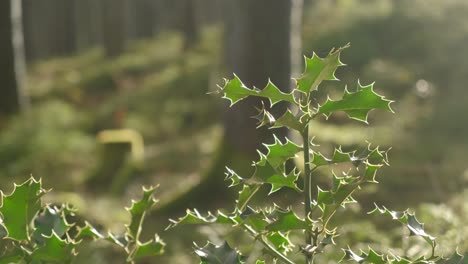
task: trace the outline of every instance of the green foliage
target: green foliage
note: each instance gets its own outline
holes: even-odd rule
[[[339,248],[334,241],[339,238],[340,226],[333,226],[333,219],[338,211],[355,201],[352,195],[367,185],[377,183],[376,176],[379,169],[388,164],[387,152],[371,145],[362,150],[346,152],[338,146],[331,157],[327,157],[318,151],[310,139],[309,125],[311,121],[322,115],[327,117],[336,112],[345,112],[349,118],[368,123],[368,113],[374,109],[393,112],[390,106],[391,101],[373,91],[373,84],[364,86],[359,83],[356,92],[350,92],[345,87],[343,97],[339,100],[333,100],[328,97],[324,103],[317,103],[319,98],[316,92],[324,80],[337,80],[335,73],[337,68],[344,65],[340,60],[340,54],[348,45],[332,51],[323,59],[314,54],[310,59],[306,57],[306,68],[302,76],[296,80],[297,85],[291,93],[282,93],[270,80],[263,90],[247,88],[237,76],[230,80],[226,80],[218,92],[233,105],[249,96],[263,97],[269,100],[269,106],[258,109],[259,113],[255,118],[259,121],[259,126],[282,127],[299,132],[302,137],[302,147],[286,138],[284,143],[275,136],[273,144],[265,144],[266,153],[259,152],[259,160],[253,163],[256,171],[249,177],[241,176],[231,169],[227,167],[226,180],[230,182],[229,187],[240,186],[236,207],[230,214],[219,211],[215,214],[202,215],[196,210],[188,210],[186,215],[176,220],[171,220],[170,228],[186,224],[217,224],[228,225],[245,231],[262,244],[265,252],[278,262],[287,263],[297,263],[297,252],[301,253],[308,264],[313,263],[315,257],[323,253],[325,249],[346,252],[342,261],[352,261],[360,263],[431,263],[444,260],[435,253],[436,244],[435,238],[426,233],[422,225],[412,213],[391,211],[385,208],[378,207],[370,213],[387,215],[405,225],[412,235],[420,237],[430,245],[432,253],[430,256],[401,256],[391,253],[384,254],[371,249],[366,252],[356,253],[349,248]],[[260,189],[266,185],[271,185],[269,195],[284,188],[294,189],[304,202],[303,213],[299,215],[293,203],[285,209],[273,203],[270,207],[257,208],[252,203],[252,198],[258,194]],[[201,263],[243,263],[240,253],[225,244],[217,247],[209,242],[204,248],[197,247],[196,252],[201,257]],[[318,185],[315,197],[311,184],[311,178],[318,168],[337,164],[346,167],[340,175],[333,171],[328,189]],[[275,117],[269,110],[278,102],[290,103],[290,107],[279,117]],[[302,151],[302,170],[285,165],[287,161],[297,156]],[[305,237],[298,250],[293,250],[297,247],[290,238],[292,235]],[[298,182],[301,175],[304,182],[300,190]],[[221,255],[230,262],[218,262]],[[269,197],[264,197],[263,201],[270,201]]]
[[[146,214],[156,202],[153,197],[154,187],[143,189],[143,196],[141,200],[133,202],[131,207],[127,209],[132,217],[125,233],[118,236],[110,233],[106,236],[102,234],[87,221],[83,226],[76,222],[68,222],[74,215],[75,211],[67,205],[55,206],[42,204],[41,197],[47,192],[42,188],[41,181],[31,178],[22,184],[16,185],[10,195],[1,194],[2,203],[0,209],[1,216],[0,227],[0,263],[71,263],[79,251],[77,246],[95,240],[106,240],[123,249],[127,256],[126,262],[134,263],[141,258],[163,254],[165,244],[156,234],[155,238],[143,243],[139,239],[143,222]]]

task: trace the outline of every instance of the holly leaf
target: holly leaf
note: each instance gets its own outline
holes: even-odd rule
[[[293,250],[294,246],[294,245],[290,240],[288,236],[288,233],[280,232],[269,232],[266,236],[266,237],[271,244],[280,252],[284,254],[285,254]]]
[[[34,226],[35,228],[32,237],[35,242],[42,245],[44,242],[45,238],[51,236],[53,231],[58,237],[63,237],[72,225],[67,223],[64,211],[60,208],[55,207],[47,206],[42,213],[39,214],[34,220]]]
[[[203,264],[237,264],[241,263],[246,258],[241,256],[238,252],[230,247],[226,241],[221,245],[217,246],[209,242],[203,247],[199,247],[199,246],[195,244],[195,252],[200,258]]]
[[[126,249],[129,243],[129,242],[126,236],[119,236],[112,234],[114,233],[109,232],[107,238],[106,236],[105,240],[110,242],[116,245]]]
[[[344,250],[345,254],[342,260],[351,260],[360,263],[365,263],[382,264],[386,264],[388,263],[387,259],[384,255],[380,254],[379,254],[372,249],[370,247],[368,252],[363,252],[362,250],[360,254],[354,253],[351,249],[347,248],[349,249]]]
[[[33,219],[41,209],[41,198],[46,192],[41,187],[41,181],[30,177],[27,181],[20,185],[14,185],[14,189],[10,195],[5,195],[1,192],[2,204],[0,211],[3,217],[3,225],[8,231],[8,237],[17,240],[28,240],[30,235],[30,225]]]
[[[319,57],[314,53],[312,57],[310,58],[305,57],[305,70],[300,78],[296,79],[297,83],[297,90],[301,92],[306,94],[312,91],[317,90],[321,82],[325,80],[338,80],[335,76],[335,72],[337,68],[344,65],[340,60],[340,53],[345,49],[349,47],[349,44],[346,45],[338,49],[332,49],[328,55],[324,58]]]
[[[170,219],[170,225],[165,229],[167,230],[179,225],[190,224],[208,224],[212,223],[227,224],[232,224],[230,225],[238,224],[241,220],[239,214],[240,213],[236,210],[229,216],[220,211],[218,211],[215,215],[210,212],[205,216],[201,215],[196,209],[191,210],[187,209],[185,216],[181,217],[177,220]]]
[[[380,207],[375,204],[375,209],[367,214],[378,214],[390,216],[394,220],[396,220],[403,224],[408,228],[410,232],[410,236],[418,236],[422,237],[425,241],[433,247],[435,242],[435,237],[432,236],[426,233],[424,229],[424,224],[420,223],[417,219],[415,215],[407,210],[402,212],[389,210],[385,207]]]
[[[354,160],[353,157],[353,152],[343,152],[340,147],[339,149],[335,149],[332,158],[328,158],[319,152],[312,152],[313,155],[310,162],[316,166],[318,167],[321,166],[339,163],[346,162],[351,162]]]
[[[468,252],[465,253],[465,255],[461,255],[457,252],[447,259],[441,259],[436,262],[436,264],[464,264],[468,258]]]
[[[276,128],[285,127],[296,130],[296,131],[301,132],[304,130],[305,126],[306,125],[302,123],[300,119],[296,118],[289,109],[281,116],[281,117],[274,121],[274,126],[273,124],[272,128]]]
[[[298,152],[302,151],[302,147],[297,145],[286,138],[286,142],[283,144],[274,134],[274,144],[263,144],[267,149],[266,155],[260,154],[260,160],[257,164],[263,165],[267,162],[275,169],[281,166],[288,160],[295,157]]]
[[[165,243],[158,237],[160,236],[155,235],[155,238],[144,243],[139,243],[141,242],[137,241],[134,249],[130,255],[127,261],[138,260],[145,257],[154,256],[160,255],[164,253],[164,251]]]
[[[240,208],[244,207],[246,204],[253,196],[257,192],[258,188],[257,186],[257,188],[247,184],[244,184],[243,187],[239,193],[238,198],[236,201],[237,206]]]
[[[268,163],[261,161],[255,165],[255,171],[252,177],[247,180],[246,184],[262,184],[266,183],[271,185],[271,188],[269,194],[271,194],[279,190],[284,187],[287,187],[295,190],[299,192],[301,191],[296,184],[300,173],[293,170],[288,174],[284,174],[284,164],[281,169],[275,169]],[[260,156],[263,156],[261,159],[266,159],[261,153]],[[259,165],[259,163],[264,163],[264,165]]]
[[[77,244],[70,241],[62,240],[53,230],[51,236],[44,236],[44,241],[43,246],[39,247],[32,252],[31,257],[33,261],[41,261],[65,263],[69,263],[72,258],[75,254],[74,249]]]
[[[354,202],[354,200],[351,196],[354,191],[359,187],[359,181],[356,177],[348,176],[342,177],[338,177],[334,175],[334,185],[331,191],[324,191],[319,189],[317,200],[317,204],[322,211],[322,216],[320,217],[325,225],[331,218],[339,207],[351,202]]]
[[[225,179],[226,181],[230,181],[230,183],[228,187],[232,187],[238,185],[245,180],[240,176],[233,170],[227,167],[226,166]]]
[[[132,201],[131,207],[125,209],[131,214],[131,219],[130,223],[127,227],[128,233],[133,239],[138,240],[141,230],[143,221],[147,211],[151,209],[158,201],[154,199],[153,194],[156,190],[157,186],[155,187],[143,188],[143,196],[140,200],[136,201]]]
[[[324,104],[318,107],[317,114],[323,114],[328,118],[333,112],[344,111],[350,118],[367,123],[368,113],[374,109],[381,109],[394,113],[390,106],[392,101],[385,99],[385,97],[378,94],[373,90],[373,84],[362,86],[359,82],[357,92],[349,92],[345,87],[345,92],[341,100],[336,101],[329,98],[327,100]]]
[[[274,213],[274,219],[272,223],[267,226],[267,230],[272,231],[280,231],[301,230],[308,229],[308,225],[306,221],[297,216],[291,209],[284,211],[277,209]]]
[[[226,78],[223,87],[218,86],[220,88],[219,92],[223,94],[223,98],[230,100],[230,106],[231,106],[244,99],[249,96],[254,96],[261,97],[269,99],[271,106],[279,102],[284,101],[296,104],[294,97],[292,93],[285,93],[280,90],[269,80],[266,86],[261,90],[256,88],[250,89],[242,83],[238,76],[234,74],[234,78],[229,80]]]
[[[83,239],[88,238],[97,239],[101,239],[105,237],[95,228],[89,222],[85,221],[85,226],[81,227],[78,228],[78,232],[76,236],[76,239]]]

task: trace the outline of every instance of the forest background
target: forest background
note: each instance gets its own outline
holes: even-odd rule
[[[373,207],[372,200],[399,209],[414,208],[431,234],[438,236],[441,253],[457,248],[465,252],[468,247],[468,228],[465,223],[468,213],[468,90],[465,85],[468,81],[468,2],[461,0],[440,1],[434,0],[395,1],[385,0],[290,1],[150,0],[13,0],[0,3],[0,189],[9,194],[14,185],[32,176],[42,178],[44,187],[54,189],[44,198],[51,203],[67,201],[79,209],[79,215],[97,225],[117,231],[128,218],[123,206],[138,195],[142,185],[160,185],[158,196],[159,202],[145,228],[158,232],[168,244],[165,255],[155,258],[162,263],[195,263],[197,258],[192,253],[192,239],[203,245],[207,236],[215,240],[229,232],[222,228],[192,227],[163,231],[168,224],[168,218],[181,216],[187,208],[213,209],[221,207],[230,208],[235,192],[225,188],[223,167],[228,166],[244,173],[252,169],[244,165],[255,159],[259,141],[269,138],[267,130],[254,131],[255,123],[245,118],[256,114],[243,104],[228,112],[226,103],[208,94],[234,72],[249,86],[263,87],[269,78],[283,90],[291,86],[291,77],[299,76],[303,64],[302,54],[324,56],[333,48],[352,43],[341,59],[348,67],[338,70],[337,75],[345,84],[376,82],[375,89],[394,101],[395,115],[380,113],[378,118],[371,114],[372,126],[364,127],[339,115],[330,117],[332,124],[313,121],[315,140],[327,154],[337,144],[349,148],[366,146],[368,141],[393,149],[389,153],[390,167],[384,169],[378,179],[382,183],[377,190],[370,188],[357,198],[361,203],[354,213],[343,218],[345,238],[355,243],[377,241],[383,245],[397,245],[407,251],[416,251],[418,246],[401,239],[401,228],[367,220],[352,221]],[[110,245],[100,245],[106,250],[85,253],[98,263],[112,263],[115,253]],[[314,179],[316,184],[326,184],[326,178],[319,171]],[[276,193],[274,199],[288,200],[289,192]],[[341,89],[335,82],[326,84],[338,94]]]

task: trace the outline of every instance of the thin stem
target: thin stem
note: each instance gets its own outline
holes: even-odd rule
[[[309,154],[309,124],[307,124],[304,129],[302,133],[304,156],[304,207],[305,217],[307,218],[311,212],[311,183],[310,179],[311,175],[310,159]],[[306,237],[305,240],[306,244],[312,244],[312,230],[305,230]],[[306,255],[306,264],[312,264],[312,256]]]
[[[248,204],[248,203],[258,191],[260,189],[261,185],[256,185],[249,196],[244,202],[244,203],[239,206],[239,209],[241,212],[244,211],[244,210]]]
[[[260,241],[273,256],[285,263],[290,264],[294,264],[294,262],[293,262],[280,252],[271,245],[266,238],[262,235],[260,235]],[[241,224],[242,227],[255,237],[258,237],[259,234],[249,226],[245,224]]]

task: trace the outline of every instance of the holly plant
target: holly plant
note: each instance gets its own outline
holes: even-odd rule
[[[7,196],[1,193],[0,222],[0,264],[19,263],[32,263],[36,264],[55,263],[72,263],[75,256],[79,253],[78,246],[94,240],[103,240],[115,245],[125,252],[127,263],[133,263],[145,257],[163,254],[165,244],[158,236],[146,242],[141,242],[139,238],[142,230],[142,224],[146,214],[157,201],[152,197],[156,187],[143,188],[143,197],[137,201],[133,201],[131,207],[127,208],[131,216],[130,224],[126,226],[126,233],[117,235],[109,232],[105,235],[101,233],[87,221],[80,225],[71,221],[76,210],[65,204],[59,206],[42,204],[41,198],[47,192],[42,187],[41,181],[31,178],[22,184],[15,186],[13,192]]]
[[[282,91],[270,81],[263,89],[247,87],[236,74],[232,79],[226,79],[218,92],[233,105],[250,96],[261,97],[267,106],[260,109],[256,117],[259,127],[282,128],[301,134],[302,144],[298,144],[286,138],[282,139],[275,136],[272,144],[265,144],[266,152],[259,151],[259,159],[252,164],[256,168],[251,176],[240,175],[230,168],[226,168],[226,177],[230,187],[240,188],[234,211],[202,214],[195,210],[188,210],[186,215],[172,222],[169,228],[184,224],[223,224],[245,231],[255,240],[260,242],[269,259],[282,263],[313,263],[317,255],[321,254],[326,247],[334,247],[340,230],[331,223],[337,211],[354,202],[353,195],[366,184],[375,184],[377,171],[388,164],[387,151],[370,145],[365,149],[346,152],[339,145],[330,156],[322,154],[312,142],[313,130],[309,122],[322,116],[326,119],[337,112],[344,112],[349,118],[368,124],[368,113],[374,109],[392,112],[391,101],[375,92],[373,84],[363,85],[358,82],[355,90],[345,88],[341,98],[337,100],[327,99],[320,101],[318,90],[324,81],[337,81],[335,70],[344,65],[340,60],[340,53],[350,45],[337,49],[333,49],[326,57],[321,58],[315,54],[310,58],[305,58],[305,69],[301,77],[296,79],[294,89],[288,93]],[[371,213],[387,215],[407,226],[411,234],[423,238],[433,250],[431,256],[421,256],[415,259],[404,256],[397,256],[390,253],[378,253],[371,248],[366,252],[355,253],[349,248],[342,249],[344,253],[343,261],[352,261],[360,263],[442,263],[442,258],[436,256],[434,252],[436,245],[435,239],[424,231],[423,226],[410,211],[396,212],[388,210],[384,207],[378,207]],[[227,264],[242,263],[250,258],[231,247],[227,242],[220,246],[209,242],[203,247],[196,246],[196,253],[204,264],[223,263]],[[259,207],[253,205],[252,201],[256,195],[263,194],[259,190],[265,186],[270,189],[268,196],[282,189],[292,189],[303,202],[303,208],[298,211],[291,206],[283,208],[271,202],[271,206]],[[331,173],[329,188],[312,186],[312,179],[319,168],[331,166],[335,164],[347,165],[349,170],[340,174]],[[290,105],[281,115],[275,116],[270,110],[279,102]],[[292,233],[303,237],[302,243],[296,246],[292,243],[290,238]],[[291,168],[289,160],[299,157],[301,166]],[[302,253],[304,262],[295,262],[297,255]],[[255,263],[266,263],[266,258],[261,256]],[[266,197],[262,201],[273,200]],[[457,260],[458,254],[451,259]]]

